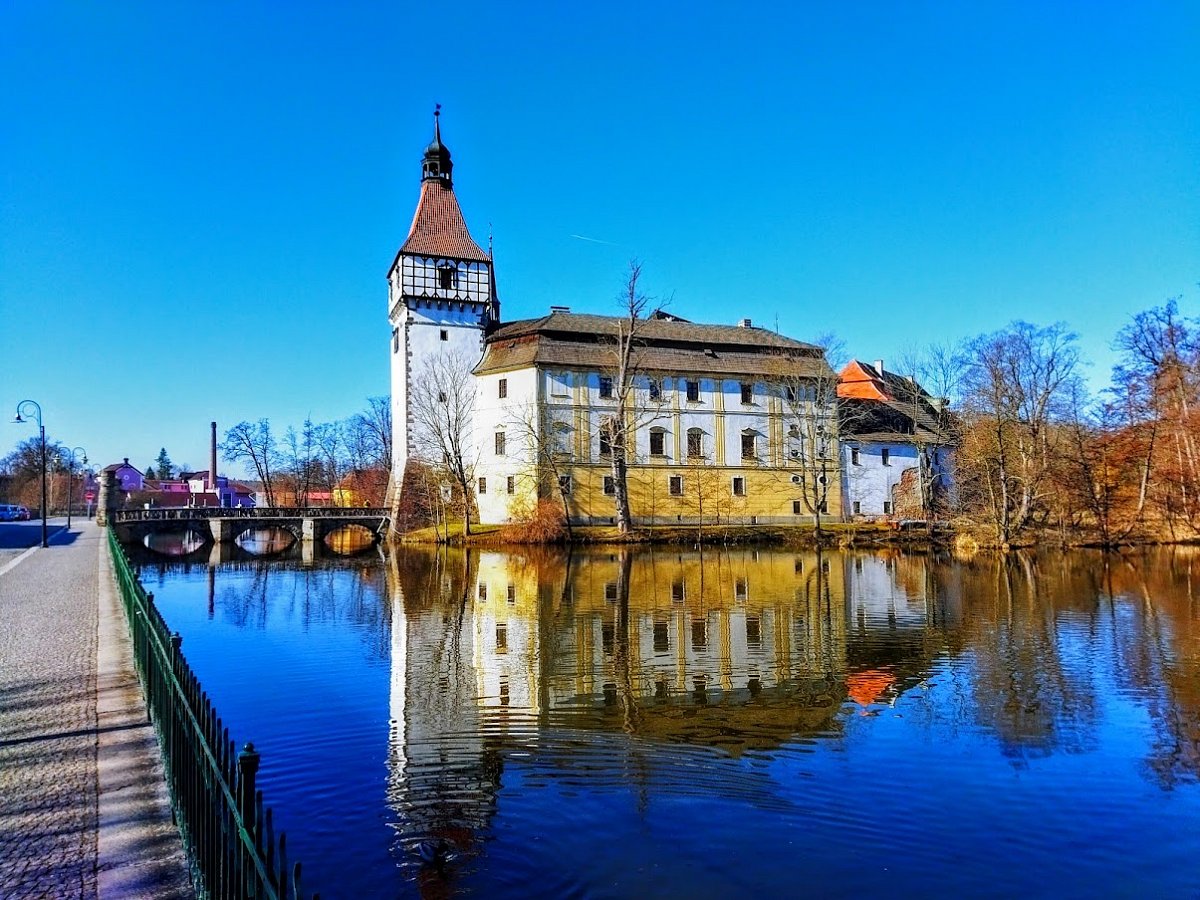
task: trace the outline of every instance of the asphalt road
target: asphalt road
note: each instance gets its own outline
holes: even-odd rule
[[[11,522],[0,522],[0,567],[29,548],[40,544],[41,536],[41,519],[34,519],[29,521]],[[48,534],[52,535],[66,524],[66,516],[50,517],[47,521]],[[72,516],[73,526],[80,517]]]

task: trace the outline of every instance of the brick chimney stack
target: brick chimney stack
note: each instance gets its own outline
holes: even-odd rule
[[[214,420],[210,425],[211,429],[210,454],[209,489],[215,493],[217,489],[217,424]]]

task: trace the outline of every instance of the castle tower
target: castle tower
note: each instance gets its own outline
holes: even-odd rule
[[[451,155],[440,137],[440,105],[435,112],[434,137],[423,153],[420,196],[410,229],[389,270],[389,322],[391,326],[391,388],[393,428],[393,466],[390,484],[391,505],[395,514],[408,461],[414,455],[410,393],[427,360],[434,354],[453,353],[474,363],[481,357],[483,335],[489,324],[499,320],[499,303],[495,295],[491,256],[471,238],[453,189]]]

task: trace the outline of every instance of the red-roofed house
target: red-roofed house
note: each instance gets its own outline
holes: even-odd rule
[[[870,364],[854,359],[844,367],[838,378],[839,418],[843,471],[843,502],[847,515],[869,518],[922,519],[937,517],[954,497],[953,433],[945,399],[932,397],[914,379],[886,371],[882,359]]]

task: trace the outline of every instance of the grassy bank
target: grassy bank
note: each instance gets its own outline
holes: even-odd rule
[[[694,526],[661,526],[641,527],[623,536],[615,526],[577,526],[572,529],[572,544],[640,545],[644,544],[691,545],[702,543],[707,545],[772,544],[791,546],[816,546],[818,537],[811,526],[726,526],[710,525],[700,529]],[[900,530],[885,524],[823,523],[819,543],[823,546],[839,546],[885,544],[929,544],[932,540],[924,529]],[[471,534],[464,537],[461,523],[450,526],[448,538],[451,544],[478,546],[499,546],[524,542],[512,540],[512,526],[472,525]],[[401,544],[427,544],[444,543],[447,539],[447,531],[430,527],[407,532],[394,538]],[[931,542],[947,543],[953,535],[940,530]]]

